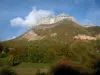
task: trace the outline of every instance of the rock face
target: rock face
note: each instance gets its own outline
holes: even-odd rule
[[[22,38],[24,38],[28,40],[29,41],[34,40],[38,40],[39,38],[39,36],[32,30],[29,31],[22,36]]]
[[[76,19],[73,17],[65,14],[61,14],[57,16],[50,16],[46,18],[40,19],[42,20],[38,23],[41,24],[52,24],[60,21],[64,19],[66,19],[76,22]]]
[[[92,37],[84,34],[78,34],[78,35],[73,37],[74,39],[87,40],[96,40],[97,38],[96,37]]]

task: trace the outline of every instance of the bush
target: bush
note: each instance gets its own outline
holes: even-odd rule
[[[0,58],[3,58],[7,56],[7,54],[5,52],[0,54]]]
[[[20,58],[18,56],[14,56],[10,55],[8,58],[8,65],[13,66],[15,66],[21,63]]]
[[[13,66],[14,62],[13,61],[14,57],[11,55],[10,55],[7,60],[8,64],[8,65]]]

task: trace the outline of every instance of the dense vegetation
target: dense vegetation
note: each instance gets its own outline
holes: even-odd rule
[[[26,40],[18,41],[10,41],[9,43],[7,42],[2,43],[0,47],[0,52],[1,58],[6,58],[9,64],[13,66],[18,64],[22,62],[26,62],[41,63],[51,63],[59,61],[60,59],[67,60],[71,61],[73,63],[84,66],[84,68],[89,69],[87,70],[92,70],[93,64],[94,63],[98,60],[99,60],[100,55],[99,51],[100,47],[100,40],[92,41],[81,41],[77,40],[79,41],[68,42],[64,42],[56,40],[52,40],[44,39],[46,40],[33,41],[35,42],[31,41],[24,41]]]

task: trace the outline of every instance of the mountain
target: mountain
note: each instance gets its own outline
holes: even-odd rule
[[[79,34],[84,34],[89,35],[89,33],[85,28],[74,22],[70,20],[64,19],[56,23],[50,24],[46,25],[48,24],[43,24],[33,28],[24,34],[20,37],[18,38],[21,39],[26,39],[30,41],[31,40],[37,40],[47,38],[49,37],[50,40],[50,38],[64,40],[70,39],[74,38],[72,37]]]
[[[48,17],[42,20],[40,24],[40,25],[37,26],[33,28],[18,38],[18,39],[23,40],[21,39],[25,39],[29,41],[35,40],[48,39],[48,38],[51,39],[65,41],[75,39],[91,40],[95,40],[97,39],[93,36],[91,31],[89,30],[92,28],[88,27],[89,28],[80,25],[76,22],[75,18],[72,17],[64,14],[60,14],[62,15],[59,15],[55,17]]]
[[[46,39],[50,40],[51,39],[55,40],[66,41],[75,39],[88,40],[95,40],[100,37],[99,35],[100,31],[100,27],[96,26],[87,26],[89,27],[85,26],[79,25],[74,17],[64,14],[61,14],[57,16],[50,16],[46,18],[41,19],[41,20],[36,27],[34,27],[26,32],[22,35],[12,40],[25,40],[30,41],[39,40]]]

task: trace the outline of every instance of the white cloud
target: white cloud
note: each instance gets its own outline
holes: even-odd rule
[[[18,26],[29,27],[36,26],[41,19],[41,18],[46,17],[53,15],[54,15],[54,12],[50,10],[40,10],[42,9],[38,10],[37,10],[35,6],[32,11],[25,17],[24,18],[18,17],[11,20],[10,21],[11,25],[14,26]]]
[[[12,26],[17,26],[24,25],[24,20],[20,17],[16,17],[18,18],[15,18],[11,20],[10,21]]]

